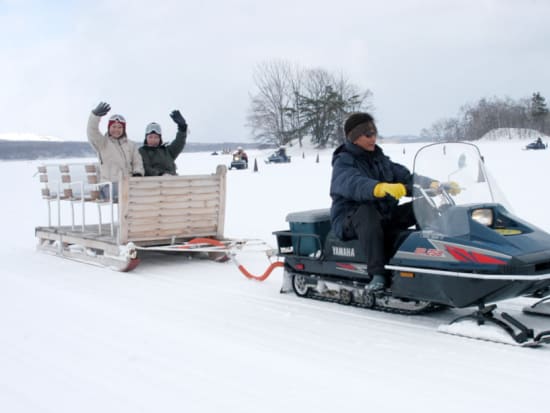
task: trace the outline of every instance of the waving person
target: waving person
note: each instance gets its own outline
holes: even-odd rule
[[[170,115],[173,121],[177,124],[178,128],[175,139],[169,144],[164,144],[162,140],[162,134],[161,127],[157,122],[152,122],[147,125],[145,133],[145,138],[143,146],[138,149],[142,157],[146,176],[176,175],[176,167],[175,160],[182,151],[186,143],[187,131],[187,124],[179,110],[173,110]]]
[[[101,101],[92,111],[89,117],[87,128],[87,135],[88,139],[98,154],[100,165],[100,178],[102,182],[109,181],[113,183],[113,200],[116,201],[118,197],[118,181],[120,176],[143,176],[144,172],[142,159],[136,145],[128,139],[126,132],[126,119],[121,115],[115,114],[110,117],[108,123],[108,129],[106,133],[102,134],[99,129],[99,125],[101,118],[107,114],[111,108],[109,104]],[[102,196],[108,199],[108,185],[101,188]]]

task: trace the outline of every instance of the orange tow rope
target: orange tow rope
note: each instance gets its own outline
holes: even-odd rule
[[[283,261],[278,261],[271,263],[263,274],[259,276],[254,275],[247,270],[244,266],[237,261],[234,254],[229,254],[231,258],[236,264],[238,268],[245,277],[258,281],[263,281],[268,278],[274,269],[278,267],[283,267],[284,265]],[[224,247],[226,245],[224,243],[218,240],[210,238],[196,238],[187,242],[190,244],[208,244],[214,246],[220,247]]]
[[[263,281],[268,278],[271,273],[275,268],[284,266],[284,263],[282,261],[278,261],[270,264],[270,265],[266,270],[261,276],[256,276],[252,274],[242,265],[237,262],[239,270],[240,270],[242,274],[246,276],[247,278],[252,279],[259,281]]]

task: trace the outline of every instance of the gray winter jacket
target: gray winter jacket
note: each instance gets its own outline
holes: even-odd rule
[[[112,137],[107,134],[103,135],[99,129],[99,124],[101,117],[94,115],[92,112],[89,117],[87,128],[87,136],[89,141],[97,152],[100,162],[100,177],[101,181],[106,181],[117,182],[119,179],[119,175],[126,176],[134,174],[139,174],[144,175],[144,169],[142,159],[137,146],[134,142],[130,141],[126,136],[118,139]]]

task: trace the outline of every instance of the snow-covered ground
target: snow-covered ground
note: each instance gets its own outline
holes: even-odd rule
[[[299,298],[292,294],[279,294],[283,274],[279,268],[263,283],[246,280],[233,264],[155,255],[129,273],[120,273],[35,252],[34,226],[47,224],[46,205],[41,201],[35,161],[0,162],[0,184],[3,189],[3,239],[0,254],[0,412],[26,412],[308,412],[371,411],[400,412],[507,412],[545,409],[549,384],[550,348],[529,349],[451,336],[437,332],[437,327],[462,313],[456,310],[425,316],[399,316]],[[292,147],[293,162],[289,164],[267,165],[262,162],[269,152],[249,152],[252,163],[257,158],[259,170],[228,171],[226,237],[262,238],[274,247],[272,231],[286,228],[285,216],[288,212],[329,207],[330,151],[307,150],[303,159],[301,150]],[[550,217],[547,212],[550,151],[524,151],[524,140],[484,141],[479,144],[487,166],[498,181],[517,215],[550,232]],[[212,173],[217,163],[229,164],[230,156],[185,152],[178,158],[179,174]],[[521,307],[533,300],[522,298],[500,303],[499,307],[540,329],[550,330],[550,319],[521,315]],[[414,153],[421,144],[380,144],[393,160],[411,167]],[[240,261],[253,272],[262,273],[269,262],[263,255],[245,255]]]

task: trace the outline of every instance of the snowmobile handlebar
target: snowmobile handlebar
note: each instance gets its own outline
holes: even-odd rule
[[[456,204],[452,197],[452,192],[456,186],[456,185],[449,182],[441,182],[437,188],[431,187],[425,188],[417,184],[413,184],[413,199],[420,198],[424,198],[432,208],[438,209],[437,205],[433,198],[439,196],[443,198],[443,203],[450,205]]]

